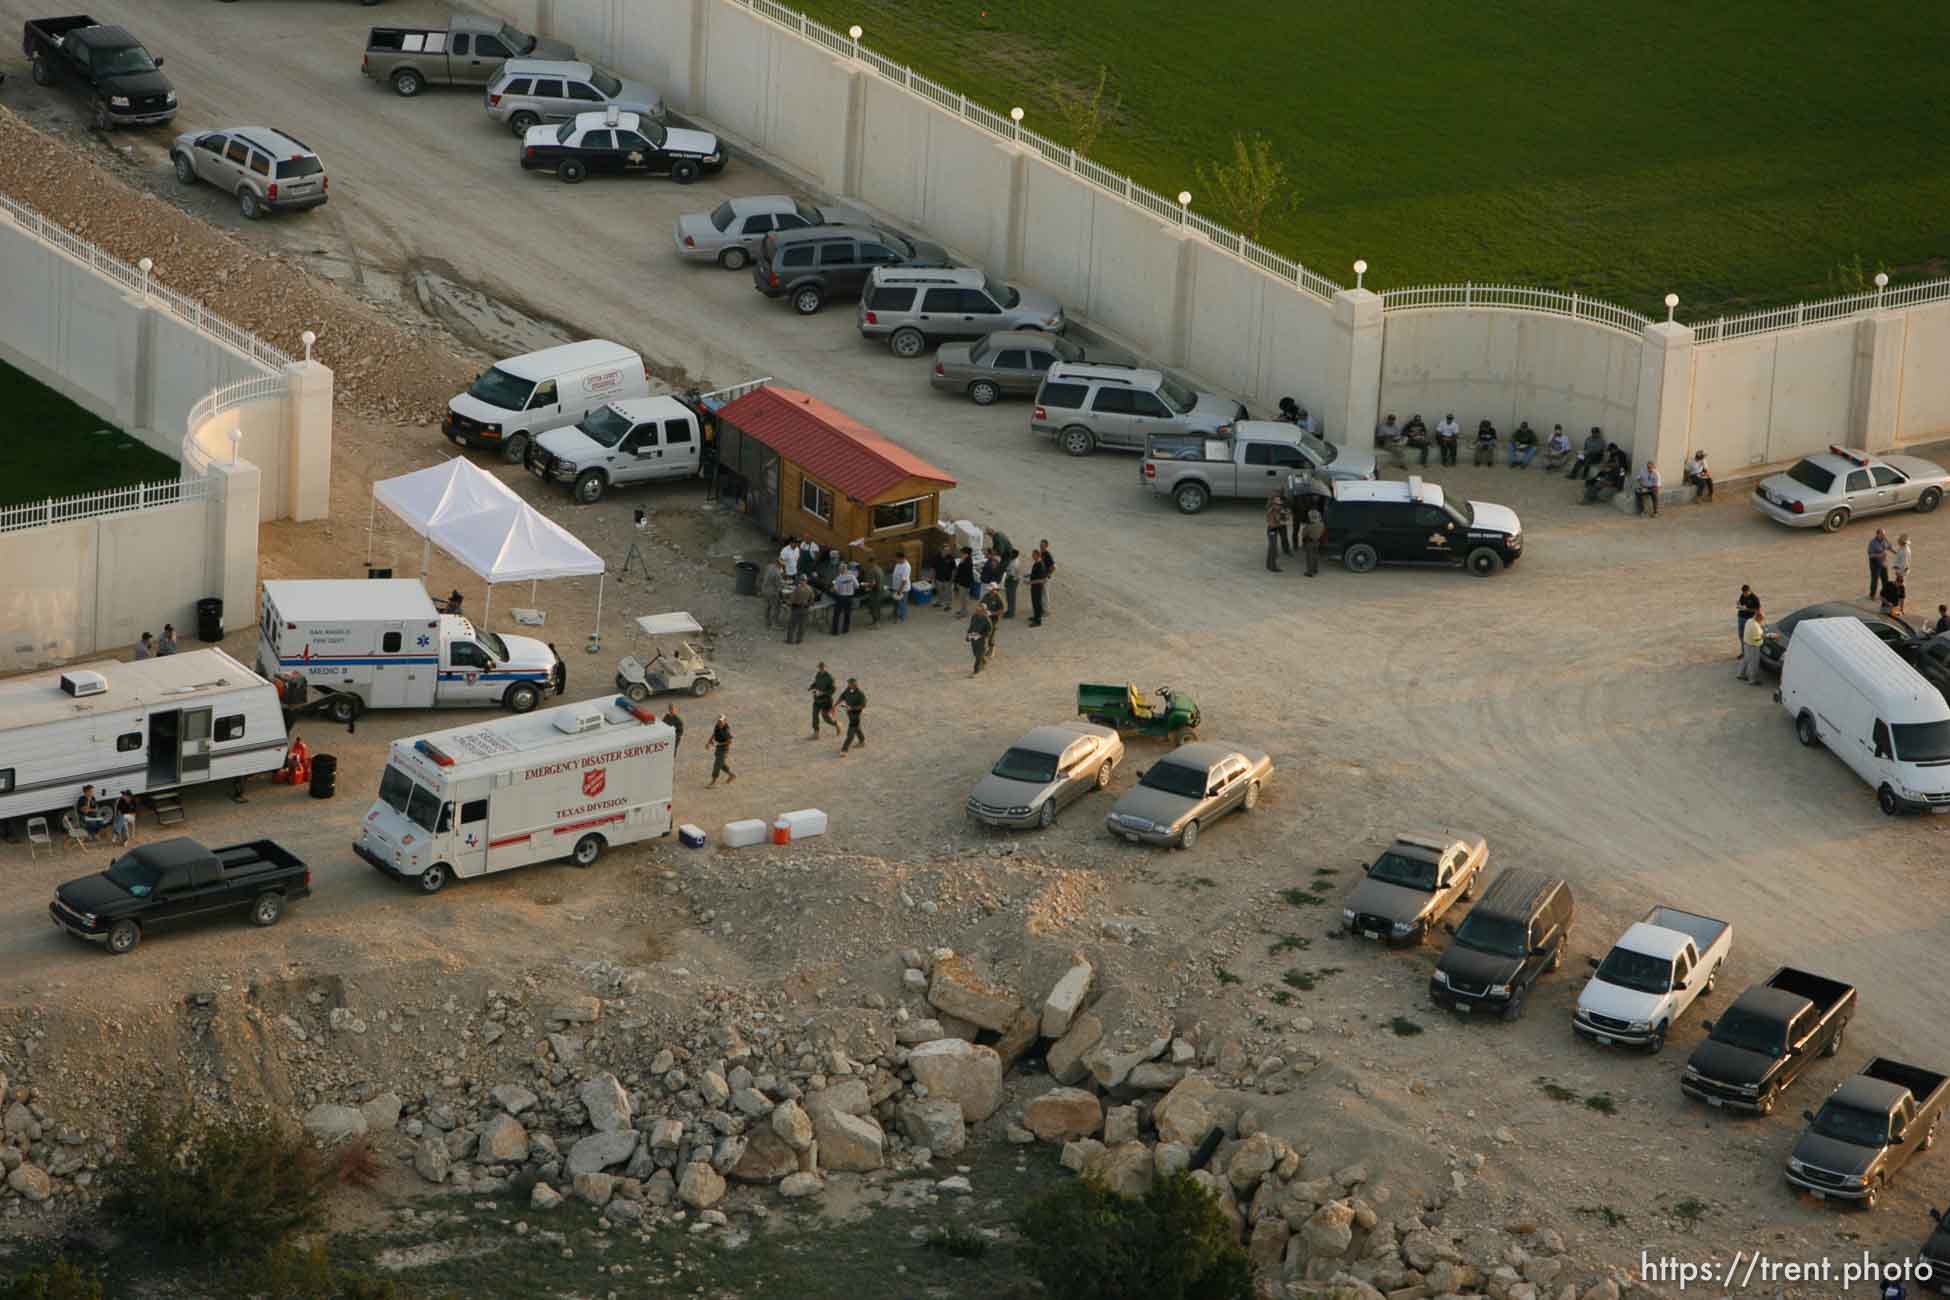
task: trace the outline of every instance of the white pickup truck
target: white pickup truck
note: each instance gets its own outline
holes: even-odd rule
[[[1626,1044],[1660,1052],[1670,1028],[1697,1000],[1712,991],[1732,945],[1732,924],[1665,906],[1655,906],[1617,940],[1580,993],[1571,1024],[1576,1033],[1601,1045]]]

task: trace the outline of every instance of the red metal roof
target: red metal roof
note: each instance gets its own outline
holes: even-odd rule
[[[858,501],[871,501],[901,481],[915,477],[953,488],[957,481],[937,467],[825,403],[798,390],[768,384],[727,404],[719,413],[720,418],[766,445],[813,477]]]

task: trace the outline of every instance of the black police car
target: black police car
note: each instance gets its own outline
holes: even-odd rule
[[[1324,521],[1327,530],[1323,549],[1339,556],[1350,571],[1365,574],[1381,563],[1462,565],[1478,576],[1491,576],[1520,558],[1522,551],[1521,523],[1516,513],[1503,505],[1446,498],[1441,487],[1411,475],[1406,481],[1358,480],[1336,482]]]
[[[531,126],[524,139],[520,165],[526,170],[554,171],[564,183],[575,183],[592,174],[667,174],[680,184],[690,184],[701,174],[722,170],[726,156],[717,138],[708,132],[669,127],[636,113],[609,110],[579,114],[567,123]]]

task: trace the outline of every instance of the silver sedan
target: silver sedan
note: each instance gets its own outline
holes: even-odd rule
[[[1758,511],[1787,526],[1836,532],[1855,517],[1912,509],[1924,514],[1935,510],[1950,487],[1950,471],[1933,462],[1906,455],[1877,455],[1831,444],[1827,452],[1804,457],[1786,471],[1765,478],[1755,487],[1750,501]]]
[[[972,342],[943,344],[938,350],[930,381],[936,390],[966,393],[975,404],[986,407],[1005,395],[1034,395],[1049,369],[1058,362],[1073,363],[1086,361],[1085,348],[1064,338],[1038,331],[999,331]]]
[[[1124,744],[1115,729],[1090,723],[1069,722],[1035,728],[1016,741],[972,791],[966,804],[969,817],[990,826],[1008,828],[1047,827],[1054,823],[1060,808],[1092,791],[1106,788],[1124,755]]]
[[[1144,772],[1137,786],[1119,799],[1106,819],[1106,830],[1134,842],[1190,849],[1196,843],[1203,827],[1235,809],[1253,810],[1274,770],[1269,754],[1241,749],[1224,742],[1199,742],[1180,746]]]
[[[675,220],[674,237],[677,254],[685,260],[716,263],[733,271],[747,266],[766,234],[826,225],[864,224],[871,220],[863,214],[840,206],[817,207],[784,195],[760,195],[728,198],[710,213],[684,214]]]

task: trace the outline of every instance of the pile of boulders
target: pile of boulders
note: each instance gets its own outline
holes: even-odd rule
[[[44,1205],[64,1189],[86,1191],[95,1180],[100,1153],[81,1131],[55,1125],[39,1103],[35,1090],[23,1086],[9,1090],[7,1075],[0,1072],[0,1175],[3,1179],[8,1214],[19,1214],[23,1205]]]

